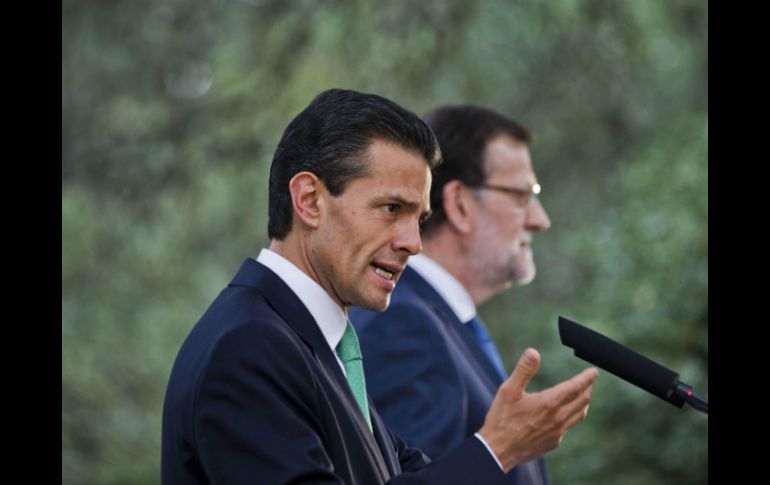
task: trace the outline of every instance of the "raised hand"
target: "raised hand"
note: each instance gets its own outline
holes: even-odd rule
[[[590,368],[555,386],[539,392],[527,393],[525,389],[539,369],[540,355],[534,348],[528,348],[523,353],[510,377],[500,386],[479,433],[494,452],[506,472],[519,464],[535,458],[558,447],[567,431],[586,417],[595,379],[598,375],[598,369]]]

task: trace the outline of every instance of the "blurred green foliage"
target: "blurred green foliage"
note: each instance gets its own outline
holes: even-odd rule
[[[318,92],[334,86],[382,94],[421,114],[440,104],[475,103],[496,109],[526,123],[538,135],[532,151],[553,228],[534,239],[538,276],[532,284],[502,293],[481,309],[510,369],[525,346],[539,348],[544,361],[531,389],[553,385],[586,366],[559,343],[555,320],[560,314],[584,323],[679,372],[685,382],[708,394],[707,2],[693,0],[642,2],[607,0],[502,1],[424,0],[420,2],[229,0],[62,2],[62,484],[142,484],[158,482],[161,409],[168,374],[181,341],[246,256],[255,256],[266,243],[266,178],[273,151],[285,126]],[[552,483],[671,484],[707,483],[708,417],[689,409],[680,410],[604,372],[597,385],[588,418],[548,458]]]

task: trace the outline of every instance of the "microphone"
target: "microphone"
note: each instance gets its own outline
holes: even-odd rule
[[[678,374],[599,333],[559,315],[558,326],[562,344],[574,349],[574,355],[623,379],[678,407],[682,408],[685,402],[695,409],[708,414],[708,399],[695,392],[692,387],[680,381]]]

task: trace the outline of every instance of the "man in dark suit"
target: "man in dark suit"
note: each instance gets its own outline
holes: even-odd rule
[[[430,112],[425,118],[439,142],[444,162],[435,169],[431,196],[432,216],[423,226],[423,253],[411,258],[394,294],[389,310],[379,313],[352,308],[350,316],[360,338],[369,392],[386,424],[408,442],[434,457],[442,456],[470,436],[480,427],[500,385],[507,377],[501,358],[484,325],[477,316],[476,307],[512,284],[527,284],[536,276],[531,247],[532,235],[549,227],[551,222],[537,197],[539,190],[528,148],[532,136],[526,127],[491,110],[470,106],[448,106]],[[544,461],[541,457],[517,466],[508,475],[509,483],[520,485],[539,485],[548,483]]]
[[[367,398],[358,340],[345,312],[351,305],[383,311],[410,255],[420,251],[419,223],[429,214],[430,169],[441,159],[435,138],[422,120],[387,99],[354,91],[332,90],[322,93],[289,124],[277,148],[270,171],[268,232],[272,242],[255,260],[247,259],[228,287],[224,289],[189,334],[176,359],[168,385],[163,416],[161,474],[163,484],[314,483],[505,483],[505,471],[557,446],[566,431],[585,417],[597,371],[591,368],[554,387],[538,393],[524,393],[539,364],[539,354],[533,349],[526,350],[511,377],[504,382],[479,432],[433,463],[389,431]]]

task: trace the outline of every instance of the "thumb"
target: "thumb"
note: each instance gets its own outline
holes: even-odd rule
[[[507,380],[505,384],[509,389],[515,398],[519,398],[524,392],[533,377],[538,371],[541,359],[538,351],[533,348],[527,348],[523,353],[510,377]]]

